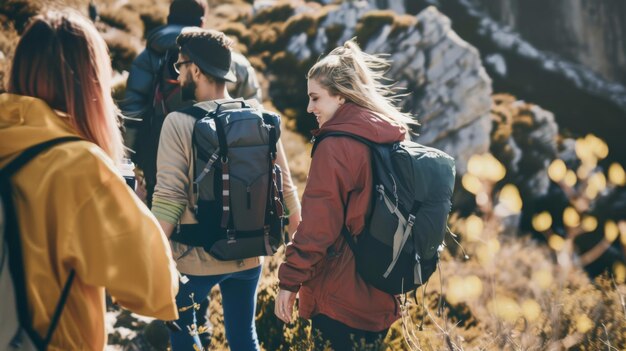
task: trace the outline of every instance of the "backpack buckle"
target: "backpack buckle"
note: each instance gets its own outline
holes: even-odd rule
[[[228,229],[226,230],[227,238],[227,244],[233,244],[237,242],[236,237],[235,238],[236,231],[233,229]]]
[[[409,226],[413,227],[416,218],[415,215],[411,214],[410,214],[407,221]]]

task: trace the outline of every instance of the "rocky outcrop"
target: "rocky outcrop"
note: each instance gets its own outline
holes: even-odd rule
[[[512,96],[504,94],[498,94],[493,97],[493,106],[491,112],[493,124],[490,151],[508,169],[504,182],[518,185],[523,200],[532,201],[546,194],[550,184],[550,180],[546,171],[548,166],[558,156],[557,143],[559,129],[552,113],[536,105],[519,100]]]
[[[392,62],[387,77],[409,92],[403,100],[404,108],[414,114],[422,126],[417,142],[437,147],[453,155],[457,160],[458,173],[463,175],[470,155],[488,151],[491,124],[489,116],[491,88],[491,81],[484,70],[477,50],[459,37],[451,28],[450,20],[432,6],[415,16],[396,17],[392,12],[372,12],[369,3],[362,1],[349,1],[329,11],[324,20],[320,22],[313,38],[307,32],[295,33],[288,40],[287,51],[300,61],[319,56],[334,43],[339,44],[355,36],[367,53],[389,53]],[[334,39],[328,34],[339,30]]]
[[[619,0],[555,0],[551,1],[531,0],[502,0],[498,1],[480,0],[471,0],[486,9],[490,16],[500,23],[510,28],[539,49],[557,54],[565,59],[585,65],[602,76],[606,80],[626,84],[626,2]]]
[[[520,98],[535,103],[553,112],[561,128],[577,135],[583,135],[590,132],[606,140],[611,150],[609,159],[626,165],[626,153],[617,151],[626,148],[623,128],[614,127],[626,123],[626,3],[619,0],[594,1],[590,0],[556,0],[552,1],[528,0],[504,0],[500,1],[482,0],[406,0],[404,10],[408,13],[416,13],[429,6],[433,5],[452,19],[453,27],[463,38],[480,51],[487,72],[493,80],[493,91],[511,93]],[[391,0],[369,1],[382,9],[391,7]]]

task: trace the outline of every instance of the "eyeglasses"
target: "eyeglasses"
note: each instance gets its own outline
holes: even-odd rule
[[[176,62],[173,64],[175,72],[180,74],[180,67],[185,64],[192,63],[194,62],[190,60],[186,61],[178,62]]]

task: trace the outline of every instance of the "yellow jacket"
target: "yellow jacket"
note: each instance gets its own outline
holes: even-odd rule
[[[44,152],[25,166],[13,177],[14,199],[19,222],[26,275],[29,310],[35,329],[44,337],[62,288],[72,268],[76,271],[76,277],[70,291],[68,300],[52,340],[49,350],[103,350],[106,345],[105,318],[105,289],[121,305],[137,313],[165,320],[177,319],[175,297],[178,287],[176,270],[167,241],[156,220],[125,183],[117,171],[114,162],[97,146],[84,140],[58,145]],[[29,146],[54,138],[76,134],[61,114],[49,108],[45,102],[35,98],[2,93],[0,97],[0,168]]]

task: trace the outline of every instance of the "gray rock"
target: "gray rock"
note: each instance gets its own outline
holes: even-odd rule
[[[451,28],[451,20],[433,7],[429,7],[416,16],[415,21],[416,25],[407,29],[406,33],[390,37],[392,26],[386,25],[366,43],[360,43],[367,53],[390,53],[391,65],[387,75],[393,82],[398,82],[397,87],[407,87],[407,94],[401,104],[422,123],[421,135],[417,140],[422,143],[438,147],[457,158],[458,174],[462,175],[466,170],[466,163],[472,154],[486,152],[489,148],[489,135],[491,127],[489,112],[491,105],[491,81],[484,69],[477,50],[460,38]],[[329,12],[318,31],[315,38],[308,43],[305,34],[296,35],[289,39],[287,50],[301,60],[322,52],[327,46],[326,28],[335,24],[341,24],[345,28],[339,42],[352,38],[359,19],[373,6],[381,2],[347,1]]]

